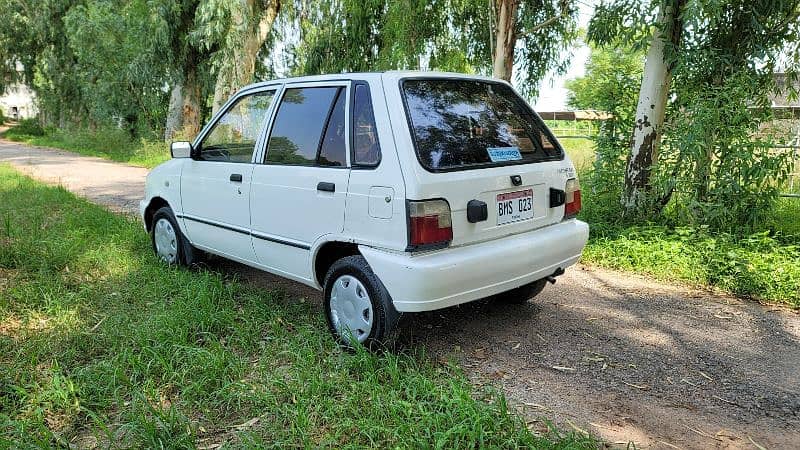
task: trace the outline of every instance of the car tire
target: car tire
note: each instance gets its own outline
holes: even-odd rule
[[[508,291],[501,293],[496,296],[497,300],[509,304],[524,304],[542,292],[547,283],[547,279],[542,279],[537,281],[530,283]]]
[[[384,348],[390,346],[396,338],[396,326],[401,314],[395,308],[387,290],[362,256],[348,256],[338,260],[328,269],[324,283],[324,309],[329,330],[339,344],[346,348],[354,348],[357,342],[370,349]]]
[[[174,264],[188,267],[197,263],[202,256],[202,252],[191,245],[188,240],[182,232],[170,207],[165,206],[156,211],[153,217],[150,235],[153,249],[158,258],[170,265]]]

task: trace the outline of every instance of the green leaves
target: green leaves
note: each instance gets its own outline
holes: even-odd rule
[[[570,82],[572,106],[601,108],[614,113],[614,119],[604,122],[598,140],[598,161],[588,181],[601,194],[605,194],[604,204],[614,203],[623,179],[624,161],[631,145],[628,137],[633,129],[631,119],[636,100],[635,86],[642,84],[635,67],[614,54],[621,48],[634,55],[653,30],[655,12],[658,8],[679,6],[679,29],[668,39],[665,58],[671,67],[671,80],[666,121],[657,144],[643,208],[633,220],[655,220],[681,224],[708,225],[715,229],[745,234],[756,228],[769,213],[789,172],[792,153],[773,147],[788,140],[787,126],[773,120],[770,110],[774,96],[792,96],[797,90],[790,81],[781,91],[774,75],[775,71],[787,71],[787,80],[795,80],[800,64],[800,1],[751,2],[743,0],[705,0],[694,2],[659,0],[645,3],[628,0],[604,1],[596,10],[589,27],[588,39],[602,49],[594,51],[587,69],[587,77]],[[609,208],[607,220],[617,220],[618,208]]]

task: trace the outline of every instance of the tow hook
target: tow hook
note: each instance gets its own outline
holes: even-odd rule
[[[557,280],[556,281],[556,277],[563,275],[566,271],[564,269],[559,267],[550,275],[546,277],[547,281],[552,284],[555,284]]]

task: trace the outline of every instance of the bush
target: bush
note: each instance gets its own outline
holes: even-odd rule
[[[39,123],[38,119],[34,118],[22,119],[19,124],[6,132],[6,135],[10,137],[15,135],[18,136],[45,136],[45,131]]]
[[[2,110],[0,110],[0,125],[3,125],[5,122],[5,117]]]
[[[656,167],[656,197],[667,199],[671,197],[670,212],[681,224],[708,225],[715,229],[744,234],[752,232],[767,217],[777,200],[780,186],[785,185],[791,166],[791,153],[774,149],[772,144],[780,142],[779,130],[768,132],[762,127],[771,119],[769,105],[760,103],[764,92],[770,89],[759,78],[743,72],[731,76],[717,85],[708,85],[683,95],[682,88],[678,88],[679,95],[683,100],[672,113],[665,130],[660,160]],[[749,109],[746,105],[759,107]]]

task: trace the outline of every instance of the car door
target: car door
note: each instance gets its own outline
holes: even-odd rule
[[[349,92],[347,82],[333,83],[295,83],[286,86],[266,140],[263,161],[254,167],[250,201],[252,240],[258,262],[272,271],[299,281],[307,282],[311,280],[310,248],[315,241],[326,234],[342,233],[349,174],[348,147],[348,118],[346,112]]]
[[[214,123],[195,142],[197,157],[186,162],[182,170],[181,185],[182,216],[186,232],[191,242],[196,246],[232,259],[248,262],[255,260],[250,237],[250,221],[249,206],[250,186],[253,167],[253,156],[257,142],[263,140],[263,131],[272,101],[275,95],[275,88],[243,93],[230,102]]]

